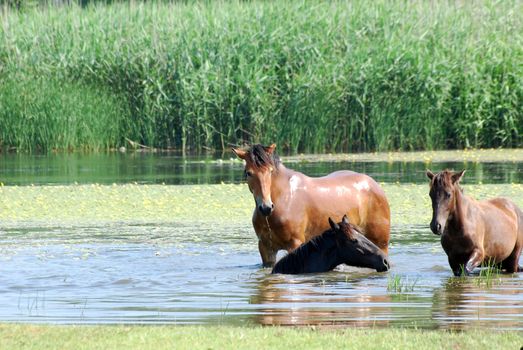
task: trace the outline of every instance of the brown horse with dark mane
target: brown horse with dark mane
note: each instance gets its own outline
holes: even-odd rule
[[[386,254],[382,252],[379,248],[363,235],[357,227],[349,223],[349,218],[345,215],[340,223],[336,223],[329,218],[330,228],[322,234],[313,238],[288,254],[277,262],[273,268],[272,273],[289,274],[294,274],[324,272],[330,271],[340,264],[344,264],[352,266],[371,268],[379,272],[387,271],[390,267]]]
[[[378,184],[369,176],[350,171],[337,171],[323,177],[312,178],[284,166],[275,152],[276,144],[267,147],[258,144],[244,149],[233,149],[236,155],[245,161],[245,173],[248,185],[255,199],[255,207],[252,219],[253,225],[259,241],[259,249],[264,266],[274,266],[277,251],[282,249],[290,252],[329,228],[328,217],[341,217],[346,214],[354,224],[362,229],[366,237],[387,254],[390,234],[390,210],[386,196]]]
[[[482,201],[477,201],[470,197],[465,195],[459,185],[465,171],[455,172],[445,170],[437,174],[427,171],[427,175],[430,180],[430,196],[432,201],[433,215],[430,227],[433,233],[441,236],[441,243],[448,257],[449,263],[454,275],[459,276],[463,271],[467,274],[472,273],[473,269],[485,262],[493,263],[510,273],[522,271],[518,264],[523,245],[523,213],[512,201],[502,198],[498,198]]]

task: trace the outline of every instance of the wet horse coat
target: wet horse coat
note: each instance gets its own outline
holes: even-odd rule
[[[329,218],[330,229],[315,237],[294,250],[277,262],[271,273],[293,274],[322,272],[326,272],[331,270],[343,263],[352,266],[372,268],[379,272],[387,271],[390,266],[386,254],[363,235],[357,227],[349,223],[348,217],[344,216],[341,222],[335,223]]]
[[[432,231],[436,234],[441,235],[441,244],[447,255],[450,266],[454,274],[458,276],[463,272],[470,274],[475,267],[479,266],[484,262],[489,262],[499,265],[503,269],[511,273],[523,270],[518,264],[523,246],[523,213],[510,199],[498,198],[482,201],[477,201],[463,193],[458,184],[465,171],[456,173],[446,170],[436,174],[427,170],[427,175],[430,180],[430,194],[433,210],[433,216],[430,226]]]
[[[250,190],[253,194],[256,205],[253,213],[252,222],[259,241],[259,249],[264,266],[273,266],[278,249],[292,251],[312,238],[322,233],[329,228],[328,218],[348,215],[350,221],[362,229],[366,237],[387,254],[390,235],[390,211],[388,201],[381,187],[369,176],[350,171],[336,171],[326,176],[317,178],[309,177],[299,172],[286,168],[280,161],[274,150],[276,146],[274,144],[268,147],[257,145],[244,149],[233,149],[237,156],[245,161],[245,172]]]

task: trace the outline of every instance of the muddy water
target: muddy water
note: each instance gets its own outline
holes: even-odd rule
[[[523,330],[523,274],[494,276],[490,281],[478,276],[466,278],[453,277],[437,237],[430,233],[426,224],[414,225],[397,225],[393,227],[390,257],[394,267],[388,273],[377,273],[370,270],[342,267],[328,273],[293,276],[270,275],[270,270],[262,268],[252,227],[247,216],[244,224],[221,222],[170,223],[94,222],[90,224],[41,226],[30,224],[0,226],[0,321],[71,323],[166,323],[296,325],[316,324],[338,326],[383,327],[408,327],[454,329],[483,328]],[[495,182],[508,177],[517,180],[521,175],[521,163],[493,163],[492,167],[479,163],[470,182]],[[373,171],[385,181],[392,175],[402,180],[405,168],[410,166],[421,180],[426,164],[393,165],[397,175],[383,169],[386,165],[368,163],[356,165]],[[241,176],[241,166],[231,166],[234,181]],[[123,180],[117,176],[110,177],[109,182],[137,180],[126,175]],[[307,165],[303,167],[335,168],[341,165]],[[66,183],[71,180],[51,178],[46,183]],[[199,182],[198,175],[193,175],[191,181]],[[154,174],[145,181],[157,181]],[[396,288],[391,287],[395,280],[400,280]]]

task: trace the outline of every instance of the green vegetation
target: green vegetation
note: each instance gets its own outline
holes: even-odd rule
[[[397,274],[393,274],[388,277],[387,291],[393,293],[401,294],[402,293],[410,292],[414,291],[414,289],[419,279],[413,281],[409,281],[408,277],[403,277]]]
[[[492,287],[496,277],[498,278],[497,280],[499,281],[501,270],[498,269],[500,268],[493,260],[489,260],[485,261],[483,266],[480,270],[479,275],[476,279],[476,283],[479,288],[483,283],[487,287]]]
[[[51,79],[32,78],[22,75],[11,80],[4,81],[0,90],[0,131],[2,135],[0,141],[7,148],[13,146],[20,149],[72,149],[85,148],[95,150],[104,150],[119,143],[122,127],[126,122],[122,117],[126,115],[126,106],[114,96],[106,92],[98,91],[93,87],[83,86]]]
[[[21,186],[0,186],[0,222],[5,226],[36,223],[43,224],[81,224],[97,222],[125,221],[156,222],[215,222],[244,223],[250,226],[250,220],[254,206],[252,196],[245,184],[237,185],[197,185],[179,186],[157,185],[130,185]],[[431,217],[431,203],[428,194],[428,185],[406,184],[382,184],[390,203],[393,225],[412,225],[429,224]],[[466,193],[478,199],[490,198],[494,196],[504,196],[512,199],[518,206],[523,207],[523,184],[490,184],[488,185],[467,185],[465,189]]]
[[[96,348],[113,349],[225,349],[233,348],[254,349],[332,349],[488,349],[495,347],[502,349],[518,349],[521,345],[521,334],[517,332],[490,332],[486,337],[484,331],[447,332],[441,331],[422,331],[401,329],[383,330],[372,329],[364,330],[349,328],[334,330],[326,330],[305,328],[255,327],[227,327],[143,326],[57,326],[11,325],[0,325],[0,348],[7,349],[90,349]]]
[[[5,7],[0,18],[0,147],[29,151],[80,148],[92,149],[123,146],[126,138],[148,146],[189,150],[220,149],[242,140],[279,143],[281,149],[310,152],[515,146],[523,146],[523,35],[523,1],[416,2],[355,0],[331,2],[294,1],[288,2],[157,2],[39,8],[28,7],[19,11]]]
[[[405,162],[423,162],[427,164],[427,167],[436,168],[442,167],[437,163],[461,162],[484,163],[523,162],[523,149],[507,149],[500,148],[496,149],[472,149],[436,151],[400,152],[384,152],[362,153],[312,154],[301,154],[285,156],[281,157],[285,164],[300,162]]]

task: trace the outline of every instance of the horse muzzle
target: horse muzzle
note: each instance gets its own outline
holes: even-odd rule
[[[274,204],[267,205],[263,203],[257,207],[260,213],[264,216],[270,216],[274,208]]]
[[[376,269],[377,272],[384,272],[389,270],[390,268],[390,264],[386,258],[384,258],[382,264],[377,268]]]
[[[441,224],[434,220],[430,222],[430,228],[433,233],[437,235],[442,235],[442,230],[443,232],[442,226]]]

